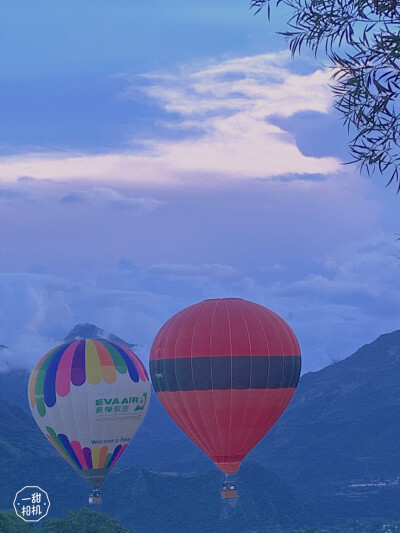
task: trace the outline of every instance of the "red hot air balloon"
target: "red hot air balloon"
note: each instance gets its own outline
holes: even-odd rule
[[[226,475],[235,473],[246,455],[272,427],[284,411],[293,396],[299,379],[301,364],[300,348],[295,335],[289,325],[276,313],[258,304],[238,298],[204,300],[181,311],[167,321],[157,334],[152,346],[150,358],[150,370],[154,388],[165,409],[177,424],[216,464]]]

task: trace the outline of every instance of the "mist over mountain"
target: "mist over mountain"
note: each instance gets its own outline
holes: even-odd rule
[[[68,334],[63,340],[62,342],[70,342],[75,340],[87,338],[98,339],[107,339],[121,344],[131,349],[138,345],[137,344],[129,343],[117,336],[112,333],[108,333],[104,330],[92,324],[88,323],[84,323],[82,324],[77,324]]]
[[[22,368],[8,369],[3,372],[0,371],[0,397],[30,412],[27,397],[27,389],[30,372]],[[60,339],[59,344],[85,338],[100,339],[107,339],[111,341],[117,342],[131,349],[139,345],[130,343],[111,333],[109,333],[93,324],[87,323],[75,325],[73,329],[62,339]],[[0,352],[1,350],[3,345],[0,345]],[[9,348],[4,346],[4,350]]]

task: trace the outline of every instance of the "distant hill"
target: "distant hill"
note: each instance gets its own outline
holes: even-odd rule
[[[291,531],[295,528],[311,525],[317,521],[316,515],[288,487],[278,476],[251,462],[246,462],[237,476],[240,497],[237,501],[221,501],[220,492],[223,476],[216,468],[200,473],[181,474],[153,472],[137,467],[121,471],[115,479],[110,481],[110,486],[118,480],[124,488],[115,496],[113,505],[122,500],[128,501],[129,496],[133,497],[133,506],[125,506],[121,518],[127,522],[130,516],[138,533],[154,531],[191,533],[220,532],[238,533],[251,532],[265,533]]]
[[[302,377],[292,402],[279,422],[253,452],[251,457],[281,475],[294,488],[306,495],[309,502],[316,502],[327,513],[345,516],[389,516],[400,519],[400,448],[400,330],[381,336],[373,342],[362,347],[350,357],[318,372],[308,374]]]
[[[16,369],[5,372],[0,372],[0,398],[6,400],[10,403],[19,407],[30,413],[28,401],[27,390],[30,373],[26,370],[19,369]]]
[[[347,522],[343,524],[326,528],[325,527],[317,529],[316,533],[400,533],[400,522],[396,521],[388,521],[376,519],[371,519],[369,520],[365,520],[353,522]]]
[[[278,476],[267,471],[259,465],[249,462],[243,467],[238,478],[240,500],[233,503],[222,502],[219,493],[224,475],[214,469],[199,473],[166,473],[149,471],[139,466],[113,469],[102,488],[103,504],[98,510],[119,518],[124,526],[136,529],[138,533],[149,533],[156,530],[165,533],[202,533],[206,531],[238,533],[249,530],[263,533],[267,525],[282,533],[294,527],[315,523],[316,516],[288,487]],[[38,485],[48,492],[51,503],[49,519],[65,514],[68,510],[86,506],[90,487],[68,464],[47,441],[36,426],[31,416],[17,407],[0,399],[0,509],[10,509],[16,492],[26,485]]]
[[[108,333],[94,325],[89,323],[85,323],[83,324],[77,324],[69,333],[63,340],[63,342],[68,342],[76,340],[85,338],[100,339],[107,339],[124,345],[129,348],[134,348],[137,344],[128,343],[112,333]]]
[[[12,508],[12,504],[15,493],[26,485],[42,485],[45,490],[48,485],[48,480],[52,479],[57,480],[60,476],[71,481],[72,477],[67,468],[67,463],[58,470],[58,466],[61,462],[56,451],[38,429],[31,415],[16,406],[10,404],[4,400],[0,400],[0,503],[1,509]]]
[[[300,380],[297,392],[285,413],[270,432],[249,455],[249,459],[263,465],[269,471],[273,471],[290,486],[291,491],[314,508],[318,508],[327,522],[334,520],[355,520],[384,517],[390,520],[400,520],[400,330],[381,336],[373,342],[362,347],[353,355],[320,371],[304,375]],[[146,469],[179,474],[208,471],[213,464],[172,422],[153,393],[148,414],[134,440],[118,463],[122,468],[140,465]],[[15,371],[0,375],[0,396],[25,406],[27,375],[21,371]]]
[[[223,476],[212,464],[182,433],[166,414],[154,392],[148,416],[139,432],[140,438],[130,446],[132,463],[138,463],[134,456],[142,454],[147,457],[149,463],[156,463],[165,468],[168,463],[168,449],[175,454],[178,450],[176,443],[183,445],[183,453],[189,452],[183,466],[191,466],[188,472],[157,472],[147,470],[141,466],[117,466],[111,473],[102,489],[104,500],[101,510],[119,518],[126,527],[134,528],[140,533],[159,531],[166,533],[186,532],[201,533],[205,531],[240,533],[250,528],[261,533],[269,525],[268,531],[285,532],[295,527],[315,522],[316,516],[278,477],[255,464],[249,463],[242,469],[238,478],[240,501],[232,504],[221,501],[219,493]],[[90,487],[58,454],[39,430],[30,414],[26,392],[29,375],[28,371],[16,370],[0,374],[0,396],[8,400],[0,400],[0,509],[11,508],[15,493],[26,484],[38,484],[48,492],[51,500],[49,519],[65,514],[68,510],[85,506]],[[79,325],[66,337],[66,341],[81,337],[104,338],[104,332],[92,325]],[[196,456],[202,461],[203,472],[192,472],[198,468]],[[115,336],[109,338],[127,344]]]
[[[351,356],[320,371],[304,375],[289,407],[271,431],[250,454],[249,458],[275,472],[289,484],[291,488],[311,505],[318,507],[323,515],[344,519],[354,519],[383,516],[400,519],[400,359],[400,330],[381,336],[373,342],[364,346]],[[138,449],[128,449],[123,461],[137,461],[149,468],[167,469],[182,471],[208,469],[210,462],[183,434],[170,431],[164,436],[157,431],[163,415],[155,408],[144,424],[149,434],[139,433],[137,437]],[[152,430],[154,437],[146,442]],[[145,449],[152,451],[145,456]]]

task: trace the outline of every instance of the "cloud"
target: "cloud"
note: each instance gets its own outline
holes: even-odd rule
[[[378,235],[336,248],[317,257],[304,274],[297,269],[281,268],[273,269],[273,275],[267,270],[254,268],[251,273],[248,268],[216,263],[159,263],[139,266],[129,259],[117,260],[114,268],[93,271],[90,278],[76,280],[48,274],[0,274],[0,344],[7,345],[12,355],[7,360],[21,366],[30,366],[47,350],[58,343],[76,323],[90,322],[129,341],[150,346],[158,330],[167,319],[182,308],[207,298],[240,297],[260,303],[280,314],[291,325],[299,340],[304,357],[303,371],[313,371],[349,355],[361,346],[382,334],[397,329],[400,319],[400,296],[397,290],[399,264],[391,238]]]
[[[281,272],[287,269],[283,266],[277,263],[275,263],[270,265],[259,267],[255,270],[257,270],[261,272]]]
[[[323,296],[325,302],[340,301],[348,301],[355,305],[360,304],[360,300],[368,300],[372,303],[381,299],[387,302],[387,311],[400,306],[400,294],[393,290],[394,282],[398,269],[398,261],[392,241],[384,236],[378,236],[360,243],[355,247],[345,247],[337,251],[335,255],[325,257],[321,259],[321,272],[317,274],[311,274],[305,279],[292,283],[288,289],[288,294],[306,295],[310,298],[317,296]],[[375,280],[371,284],[371,279]]]
[[[160,313],[163,317],[170,312],[171,297],[142,290],[123,289],[121,285],[111,288],[104,287],[94,278],[78,281],[59,276],[22,273],[16,274],[0,274],[0,344],[8,346],[8,350],[0,358],[0,371],[10,367],[31,367],[47,351],[58,344],[76,323],[90,322],[129,341],[141,344],[151,343],[155,333],[161,324]]]
[[[235,269],[228,265],[221,265],[215,264],[209,265],[205,264],[195,265],[188,263],[184,264],[164,263],[158,263],[160,264],[150,266],[150,270],[161,273],[170,274],[177,277],[191,275],[201,275],[221,277],[231,276],[235,273]]]
[[[0,200],[9,204],[15,204],[19,202],[41,202],[57,193],[62,184],[54,180],[48,179],[37,179],[31,176],[19,176],[11,186],[6,185],[0,181]]]
[[[16,201],[14,200],[26,199],[28,195],[27,195],[26,191],[20,190],[16,188],[11,188],[7,187],[9,188],[0,188],[0,201],[4,201],[11,202]]]
[[[14,186],[0,186],[0,201],[6,204],[15,205],[25,203],[45,205],[56,204],[60,203],[69,207],[85,205],[105,208],[129,209],[129,213],[137,213],[152,212],[166,204],[164,202],[152,197],[146,196],[137,196],[133,194],[119,191],[110,187],[89,187],[77,190],[71,190],[71,184],[63,182],[56,182],[53,180],[36,179],[28,176],[18,178]]]
[[[272,115],[278,115],[287,117],[304,110],[327,113],[331,106],[331,94],[328,87],[329,75],[327,71],[319,70],[307,75],[293,74],[287,67],[292,59],[287,52],[279,52],[226,60],[206,66],[194,68],[182,67],[177,75],[170,74],[166,75],[154,73],[141,76],[150,82],[148,87],[143,89],[148,96],[158,100],[165,110],[187,117],[204,117],[228,115],[232,112],[246,112],[262,120]],[[125,98],[130,96],[129,88],[125,93]]]
[[[237,273],[233,267],[228,265],[214,264],[201,264],[197,265],[191,264],[176,264],[163,263],[159,264],[156,264],[149,267],[149,272],[153,274],[157,274],[165,276],[169,280],[181,280],[198,281],[215,280],[233,276]]]
[[[163,202],[151,197],[134,197],[124,196],[116,190],[109,188],[91,188],[93,189],[82,190],[70,192],[60,200],[62,203],[69,204],[93,204],[106,207],[109,206],[124,207],[133,209],[139,212],[149,212],[157,209],[165,203]]]
[[[172,117],[167,125],[178,138],[161,140],[155,131],[154,139],[134,139],[135,150],[95,155],[71,153],[31,154],[2,158],[0,162],[0,178],[10,182],[27,172],[43,179],[114,181],[151,185],[164,185],[201,183],[207,185],[214,184],[216,179],[220,182],[293,175],[326,175],[340,171],[340,162],[332,157],[308,157],[302,154],[291,135],[269,121],[270,117],[280,115],[286,117],[302,111],[328,113],[331,105],[331,96],[328,86],[329,74],[321,69],[306,75],[293,74],[288,66],[290,58],[286,53],[253,56],[219,61],[203,66],[181,68],[178,72],[165,74],[155,73],[144,74],[140,79],[129,80],[130,86],[123,94],[124,98],[135,98],[139,89]]]
[[[51,179],[41,179],[26,175],[27,176],[21,176],[17,178],[18,183],[29,186],[34,187],[34,186],[43,185],[56,184],[57,182]]]
[[[313,272],[295,280],[282,278],[270,283],[247,276],[233,283],[231,291],[242,297],[257,301],[278,312],[290,323],[297,335],[303,350],[305,371],[316,370],[329,364],[333,361],[348,356],[362,345],[373,340],[380,335],[399,329],[400,313],[400,295],[397,290],[399,262],[391,238],[379,235],[338,248],[316,260]]]
[[[123,271],[127,271],[131,273],[136,273],[139,271],[138,266],[135,262],[131,260],[126,258],[122,258],[118,263],[118,268]]]

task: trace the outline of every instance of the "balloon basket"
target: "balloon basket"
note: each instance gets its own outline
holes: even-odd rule
[[[102,503],[101,495],[99,490],[92,490],[89,496],[89,498],[88,500],[90,505],[98,505]]]
[[[221,492],[221,499],[225,500],[226,499],[234,499],[238,498],[238,491],[235,484],[233,482],[229,481],[225,481],[223,484]]]

